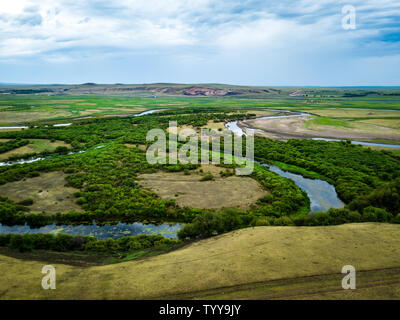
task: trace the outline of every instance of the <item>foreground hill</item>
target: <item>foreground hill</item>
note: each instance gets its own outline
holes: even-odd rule
[[[260,227],[244,229],[196,242],[178,250],[159,256],[116,264],[86,268],[59,264],[54,264],[57,272],[57,289],[48,291],[41,288],[43,262],[18,260],[10,257],[0,256],[0,271],[3,275],[0,279],[0,299],[142,299],[165,298],[180,299],[184,298],[231,299],[310,298],[362,299],[367,298],[400,298],[400,225],[365,223],[326,227]],[[342,290],[341,281],[344,275],[340,273],[343,265],[353,265],[357,271],[357,290]]]

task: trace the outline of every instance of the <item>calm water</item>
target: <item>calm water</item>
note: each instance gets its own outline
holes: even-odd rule
[[[96,225],[95,223],[91,225],[60,225],[58,226],[54,224],[49,225],[39,228],[32,228],[26,225],[12,226],[4,226],[0,223],[0,234],[8,234],[45,233],[57,234],[62,233],[73,235],[89,236],[93,236],[101,240],[109,238],[115,239],[126,236],[143,235],[155,235],[159,234],[168,238],[177,239],[177,233],[183,226],[179,224],[162,224],[158,225],[152,224],[145,224],[137,222],[131,224],[121,223],[114,225]]]
[[[367,142],[355,141],[351,141],[352,144],[359,145],[371,146],[384,147],[396,148],[400,148],[400,145],[390,144],[373,143]],[[338,139],[322,138],[312,138],[312,140],[332,141],[346,141],[344,140]]]
[[[295,182],[298,187],[306,192],[309,197],[311,202],[310,206],[311,212],[327,211],[331,208],[343,208],[344,204],[338,197],[334,186],[325,181],[318,179],[311,179],[305,178],[301,175],[288,172],[284,171],[278,167],[274,166],[270,166],[269,169],[283,177],[289,178]]]
[[[147,115],[152,114],[156,112],[160,112],[165,110],[167,109],[152,109],[154,110],[150,110],[142,112],[138,114],[134,115],[134,117]]]
[[[232,131],[235,135],[240,136],[246,136],[246,134],[238,125],[238,121],[230,121],[232,122],[227,122],[225,125],[227,129]]]

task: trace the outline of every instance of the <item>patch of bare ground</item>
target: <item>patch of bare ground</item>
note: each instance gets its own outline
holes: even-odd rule
[[[143,144],[133,144],[125,143],[124,145],[129,148],[137,147],[138,148],[142,151],[146,151],[147,150],[147,146]]]
[[[306,127],[306,123],[311,117],[292,117],[290,118],[266,119],[261,119],[247,120],[242,122],[243,126],[250,128],[258,129],[262,130],[268,134],[272,134],[273,136],[285,139],[288,138],[306,138],[319,137],[345,139],[364,140],[384,139],[387,140],[400,140],[400,131],[382,126],[377,126],[371,125],[366,127],[361,124],[354,124],[351,128],[325,125],[313,126],[309,128]]]
[[[189,175],[182,173],[169,173],[161,172],[150,174],[143,174],[139,176],[139,183],[142,187],[147,188],[158,194],[164,200],[175,199],[177,204],[181,207],[187,207],[211,209],[218,209],[226,207],[233,207],[243,209],[247,209],[260,198],[268,193],[257,181],[249,177],[229,176],[231,177],[221,177],[220,172],[227,169],[210,165],[201,167],[202,173],[199,169]],[[203,174],[211,173],[214,177],[214,180],[208,181],[201,181]]]
[[[43,212],[51,214],[57,212],[82,211],[81,207],[75,202],[76,200],[72,193],[79,191],[80,190],[70,187],[65,187],[66,182],[65,180],[66,174],[59,171],[43,173],[38,177],[30,178],[19,181],[8,183],[0,186],[0,194],[5,197],[17,202],[28,199],[33,199],[34,203],[30,206],[31,212]]]

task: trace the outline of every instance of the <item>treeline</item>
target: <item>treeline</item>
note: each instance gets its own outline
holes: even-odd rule
[[[254,215],[249,215],[237,210],[232,209],[224,211],[204,212],[197,216],[192,223],[185,225],[178,233],[179,239],[196,239],[220,234],[230,231],[251,226],[322,226],[337,225],[347,223],[372,222],[383,222],[400,224],[400,213],[396,215],[390,213],[380,208],[370,206],[365,208],[361,213],[346,208],[338,209],[331,208],[326,212],[318,212],[311,216],[306,215],[295,217],[288,216],[276,217],[271,216],[265,217],[261,217]]]
[[[33,234],[26,234],[22,235],[16,234],[12,234],[0,235],[0,247],[8,247],[12,249],[16,249],[22,252],[28,252],[34,250],[47,250],[59,252],[76,251],[84,251],[108,254],[126,253],[132,251],[138,250],[178,244],[179,241],[167,238],[160,235],[143,235],[124,237],[117,239],[98,240],[94,237],[88,236],[73,236],[66,234],[44,234],[37,233]]]

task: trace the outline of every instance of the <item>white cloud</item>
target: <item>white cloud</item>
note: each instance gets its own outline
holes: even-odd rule
[[[358,56],[370,57],[400,54],[398,43],[382,41],[382,34],[399,32],[395,23],[400,17],[400,3],[396,0],[351,0],[357,11],[357,30],[344,31],[341,26],[341,7],[349,2],[342,0],[258,1],[254,0],[241,1],[195,0],[40,0],[12,0],[0,5],[0,62],[13,60],[21,63],[31,60],[45,61],[54,64],[71,63],[75,61],[128,57],[150,56],[161,57],[178,64],[179,56],[185,66],[189,66],[192,56],[193,64],[213,60],[218,67],[229,69],[228,61],[244,61],[248,59],[260,59],[255,64],[273,60],[275,64],[301,61],[303,65],[312,67],[320,57],[351,60]]]

